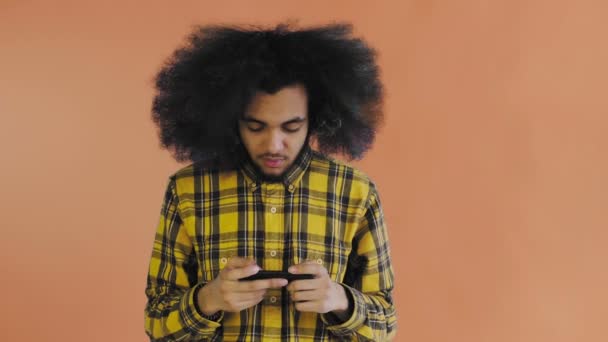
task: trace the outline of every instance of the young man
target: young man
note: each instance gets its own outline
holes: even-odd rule
[[[299,30],[280,25],[273,29],[224,27],[200,27],[191,35],[187,46],[177,50],[157,76],[153,118],[159,127],[162,145],[173,150],[176,160],[193,162],[169,177],[151,257],[146,292],[145,329],[151,341],[277,341],[390,340],[396,331],[396,316],[392,298],[393,278],[387,234],[379,198],[373,182],[360,171],[326,156],[331,153],[339,152],[358,159],[371,146],[381,117],[382,89],[373,52],[362,40],[350,37],[350,25],[332,25]],[[242,280],[261,271],[285,271],[268,279]],[[289,281],[290,275],[304,275],[309,278]]]

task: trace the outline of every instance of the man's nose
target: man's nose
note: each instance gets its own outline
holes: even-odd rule
[[[269,135],[266,140],[266,147],[269,153],[277,153],[281,152],[284,146],[284,135],[280,132],[279,132],[273,131],[275,132],[270,132]]]

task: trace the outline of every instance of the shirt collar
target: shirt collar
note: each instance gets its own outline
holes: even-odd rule
[[[308,143],[305,143],[297,157],[291,166],[286,170],[281,178],[281,183],[284,184],[288,191],[293,192],[297,186],[304,172],[309,167],[312,156],[312,150]],[[239,159],[240,160],[239,167],[246,177],[249,185],[253,191],[259,187],[263,181],[263,176],[253,164],[245,149],[243,147],[240,152],[241,155]]]

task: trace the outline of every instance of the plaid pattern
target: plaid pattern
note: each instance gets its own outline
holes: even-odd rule
[[[148,301],[145,311],[145,330],[152,341],[330,341],[343,340],[384,341],[392,338],[396,330],[396,318],[392,298],[393,272],[390,260],[387,233],[377,192],[373,183],[360,171],[324,156],[306,146],[281,183],[262,182],[248,161],[236,168],[228,169],[192,164],[180,170],[169,178],[152,252],[146,290]],[[324,266],[333,280],[342,284],[353,297],[353,315],[346,322],[340,322],[332,315],[296,311],[285,289],[271,290],[260,304],[237,313],[224,312],[218,322],[208,320],[201,316],[194,304],[195,288],[213,280],[232,256],[252,258],[265,270],[287,270],[288,266],[312,259]]]

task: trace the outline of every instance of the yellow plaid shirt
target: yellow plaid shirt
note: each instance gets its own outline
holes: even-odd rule
[[[152,341],[333,341],[342,340],[387,341],[396,333],[396,317],[392,298],[393,276],[386,229],[378,195],[374,185],[362,172],[312,150],[307,145],[281,182],[271,183],[261,181],[248,160],[238,167],[227,169],[194,163],[176,172],[169,179],[153,246],[146,287],[145,330]],[[324,266],[333,280],[341,284],[352,296],[352,316],[345,321],[338,321],[336,315],[298,312],[285,289],[271,289],[260,304],[237,313],[223,312],[217,321],[208,320],[197,311],[194,298],[195,288],[213,280],[232,256],[252,258],[265,270],[286,270],[289,266],[313,259]]]

